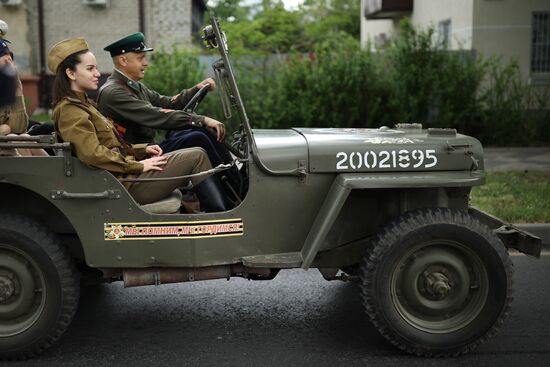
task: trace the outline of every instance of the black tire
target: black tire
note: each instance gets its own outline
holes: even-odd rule
[[[52,345],[64,333],[71,321],[78,305],[79,291],[79,277],[72,260],[60,242],[57,236],[40,224],[24,216],[0,213],[0,360],[15,360],[26,359],[36,356]]]
[[[496,235],[486,226],[463,211],[444,209],[422,209],[405,214],[384,228],[376,238],[361,267],[361,294],[364,307],[373,324],[384,337],[397,347],[409,353],[427,357],[441,357],[456,356],[470,351],[490,338],[498,331],[508,313],[512,299],[512,282],[513,268],[505,247]]]

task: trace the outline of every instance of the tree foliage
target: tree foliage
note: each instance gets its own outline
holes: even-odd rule
[[[218,18],[223,21],[232,22],[244,22],[248,19],[250,12],[250,7],[241,4],[242,0],[216,0],[212,5],[208,4],[208,10],[210,15]]]
[[[301,9],[301,13],[306,20],[305,27],[308,38],[315,42],[322,40],[327,34],[345,34],[356,40],[360,40],[360,1],[354,0],[305,0],[303,7]]]
[[[245,22],[237,22],[224,24],[225,32],[231,35],[231,48],[239,53],[274,53],[276,54],[285,53],[296,50],[303,51],[300,47],[301,39],[303,39],[303,29],[300,24],[300,17],[298,13],[286,11],[282,5],[276,5],[266,9],[252,20]]]
[[[231,37],[231,47],[238,53],[285,53],[294,51],[303,52],[313,51],[316,44],[328,38],[335,38],[352,39],[359,43],[360,33],[360,3],[356,0],[306,0],[302,6],[294,10],[286,10],[280,0],[262,0],[256,7],[243,7],[240,0],[220,0],[208,8],[210,15],[227,21],[223,26]]]
[[[173,95],[178,93],[184,88],[190,88],[205,78],[205,66],[200,64],[198,57],[198,53],[195,51],[174,47],[170,50],[162,49],[156,51],[151,54],[151,66],[145,71],[144,83],[150,88],[164,95]]]

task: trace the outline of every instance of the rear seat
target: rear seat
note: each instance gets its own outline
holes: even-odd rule
[[[172,214],[179,213],[182,199],[182,195],[180,191],[176,189],[167,197],[159,201],[143,205],[140,207],[145,211],[156,214]]]

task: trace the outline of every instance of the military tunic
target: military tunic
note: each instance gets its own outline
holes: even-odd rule
[[[124,150],[124,146],[115,132],[114,127],[92,104],[84,93],[76,93],[78,98],[66,98],[56,105],[53,112],[53,116],[57,129],[64,141],[71,143],[79,159],[87,165],[107,170],[118,176],[126,176],[144,178],[160,178],[185,176],[191,174],[195,174],[209,170],[211,166],[207,156],[203,149],[198,148],[182,149],[166,154],[167,162],[162,171],[151,170],[143,173],[143,164],[135,160],[146,158],[146,144],[137,144],[131,145],[135,156],[122,154]],[[175,179],[174,180],[145,182],[125,183],[128,190],[139,204],[145,204],[157,201],[167,196],[175,189],[186,184],[190,180],[185,178]],[[208,176],[203,175],[191,178],[191,180],[195,186]]]
[[[138,157],[122,154],[123,147],[113,130],[113,125],[97,110],[84,93],[76,93],[79,98],[66,98],[56,105],[53,112],[53,117],[57,128],[63,140],[72,144],[78,158],[85,164],[120,174],[135,174],[143,172],[143,164],[137,162],[136,158],[146,158],[145,149],[148,144],[142,144],[131,146]]]
[[[14,104],[0,109],[0,125],[8,125],[11,131],[9,132],[16,134],[21,134],[25,132],[27,128],[28,118],[25,108],[23,96],[17,96]]]
[[[198,91],[197,87],[182,90],[180,94],[173,97],[164,96],[149,89],[141,83],[132,80],[119,71],[115,69],[99,92],[98,101],[98,109],[103,115],[111,117],[115,121],[127,128],[123,138],[132,143],[141,143],[154,141],[154,129],[176,130],[191,126],[201,127],[204,120],[204,116],[188,113],[181,110],[194,94]],[[171,109],[175,112],[163,113],[161,109]]]

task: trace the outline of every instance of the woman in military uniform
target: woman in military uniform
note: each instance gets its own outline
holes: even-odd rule
[[[54,89],[54,106],[53,117],[58,131],[63,140],[72,144],[79,159],[90,166],[105,169],[120,177],[128,176],[142,178],[157,178],[182,176],[202,172],[211,168],[211,164],[204,150],[200,148],[181,149],[164,155],[159,145],[136,144],[131,146],[125,143],[109,120],[102,115],[87,97],[86,90],[97,90],[100,75],[94,55],[83,38],[63,40],[53,46],[48,55],[48,67],[55,74]],[[147,182],[134,182],[127,185],[128,190],[138,203],[145,204],[157,201],[167,196],[176,188],[186,184],[188,179],[181,179]],[[191,179],[204,211],[220,211],[225,210],[224,200],[221,191],[212,178],[202,175]]]

